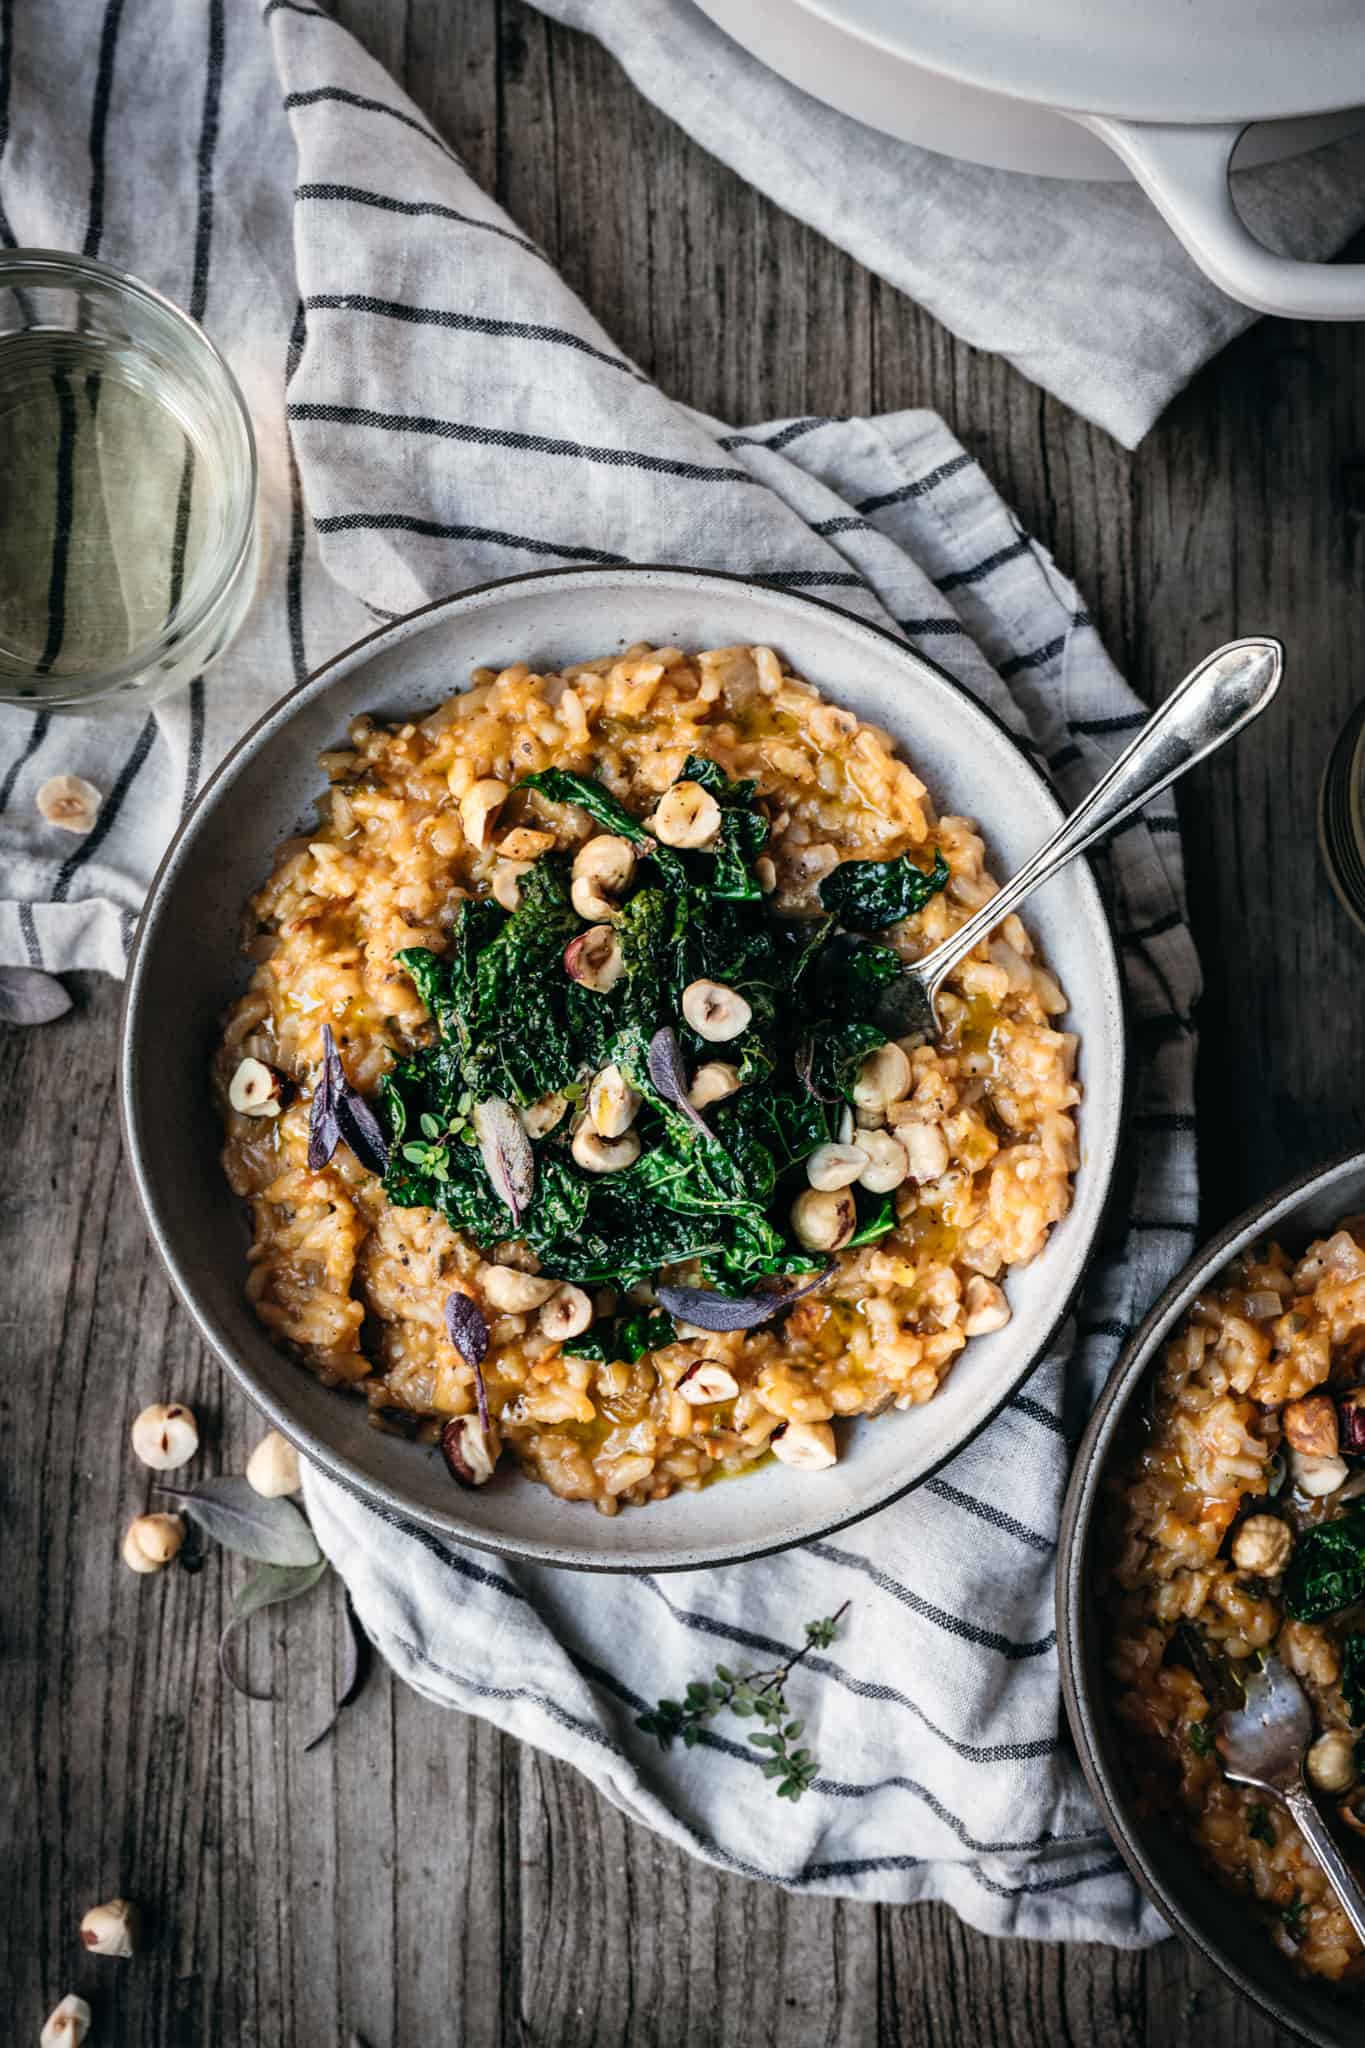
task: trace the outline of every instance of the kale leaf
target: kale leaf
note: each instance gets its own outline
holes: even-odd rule
[[[823,879],[819,891],[822,904],[847,930],[876,931],[923,909],[933,895],[945,888],[951,873],[941,851],[936,851],[933,868],[925,871],[904,855],[888,861],[844,861]]]
[[[1341,1648],[1341,1692],[1355,1728],[1360,1731],[1365,1742],[1365,1630],[1356,1630],[1345,1636]]]
[[[1365,1596],[1365,1503],[1358,1504],[1337,1519],[1316,1525],[1300,1537],[1284,1580],[1285,1607],[1294,1620],[1312,1621],[1334,1613]]]
[[[619,1359],[634,1364],[640,1357],[676,1341],[676,1331],[673,1318],[664,1311],[650,1311],[641,1309],[623,1317],[599,1321],[581,1336],[567,1340],[562,1347],[566,1355],[584,1357],[605,1363]]]
[[[552,803],[576,805],[585,810],[607,831],[640,845],[649,837],[643,825],[598,780],[556,768],[552,768],[524,776],[517,787],[536,789]]]

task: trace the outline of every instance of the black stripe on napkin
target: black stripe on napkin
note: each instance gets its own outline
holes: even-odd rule
[[[332,402],[300,401],[288,406],[288,416],[299,421],[345,424],[388,432],[425,434],[462,443],[584,460],[615,468],[631,468],[701,482],[767,488],[760,480],[739,467],[703,465],[633,450],[578,443],[566,439],[445,419],[436,416],[383,413],[373,409]]]

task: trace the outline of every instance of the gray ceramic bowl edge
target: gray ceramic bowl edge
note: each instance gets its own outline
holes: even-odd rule
[[[849,1452],[819,1486],[780,1467],[607,1521],[516,1476],[467,1496],[452,1488],[437,1458],[366,1428],[362,1403],[326,1389],[271,1344],[241,1298],[242,1236],[216,1162],[220,1142],[203,1082],[218,1015],[242,979],[235,933],[241,907],[321,785],[314,758],[361,708],[396,717],[421,713],[463,685],[476,661],[583,659],[640,638],[695,646],[771,640],[815,684],[894,733],[947,809],[980,815],[997,873],[1025,857],[1061,817],[1055,799],[1005,728],[949,678],[892,634],[822,601],[714,572],[656,568],[543,571],[479,587],[422,609],[347,648],[257,722],[219,768],[168,850],[153,885],[130,962],[120,1052],[120,1107],[133,1179],[156,1247],[197,1328],[260,1408],[325,1472],[380,1510],[496,1552],[591,1570],[684,1570],[766,1554],[847,1526],[917,1486],[999,1413],[1052,1342],[1080,1286],[1111,1192],[1125,1097],[1126,1039],[1117,955],[1094,875],[1079,862],[1035,898],[1028,917],[1072,998],[1086,1099],[1081,1118],[1082,1165],[1074,1205],[1032,1267],[1016,1269],[1014,1321],[1001,1334],[975,1342],[934,1401],[918,1411],[848,1428]]]
[[[1056,1605],[1062,1688],[1067,1715],[1082,1769],[1117,1848],[1142,1890],[1176,1931],[1255,2004],[1316,2048],[1356,2048],[1362,2027],[1359,2002],[1297,1977],[1288,1961],[1263,1938],[1251,1908],[1222,1890],[1198,1865],[1177,1830],[1143,1830],[1136,1820],[1117,1730],[1108,1710],[1100,1645],[1090,1593],[1097,1506],[1105,1468],[1125,1423],[1128,1407],[1154,1364],[1158,1349],[1201,1288],[1249,1243],[1278,1233],[1296,1247],[1365,1203],[1365,1151],[1352,1150],[1298,1176],[1243,1212],[1195,1254],[1145,1316],[1116,1362],[1078,1447],[1064,1504],[1059,1541]]]

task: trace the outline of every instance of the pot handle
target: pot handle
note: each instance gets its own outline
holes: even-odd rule
[[[1229,174],[1233,152],[1248,123],[1198,126],[1134,123],[1097,115],[1075,117],[1114,150],[1200,267],[1227,295],[1261,312],[1314,320],[1365,320],[1365,264],[1333,264],[1304,261],[1277,255],[1251,234],[1232,202]]]

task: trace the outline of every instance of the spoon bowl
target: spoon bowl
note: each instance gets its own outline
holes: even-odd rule
[[[936,999],[950,971],[1030,895],[1078,855],[1111,832],[1189,770],[1237,735],[1273,701],[1283,676],[1284,652],[1281,642],[1265,635],[1230,642],[1203,659],[1162,703],[1102,779],[1034,856],[969,920],[885,990],[876,1009],[877,1023],[893,1037],[942,1035]]]

